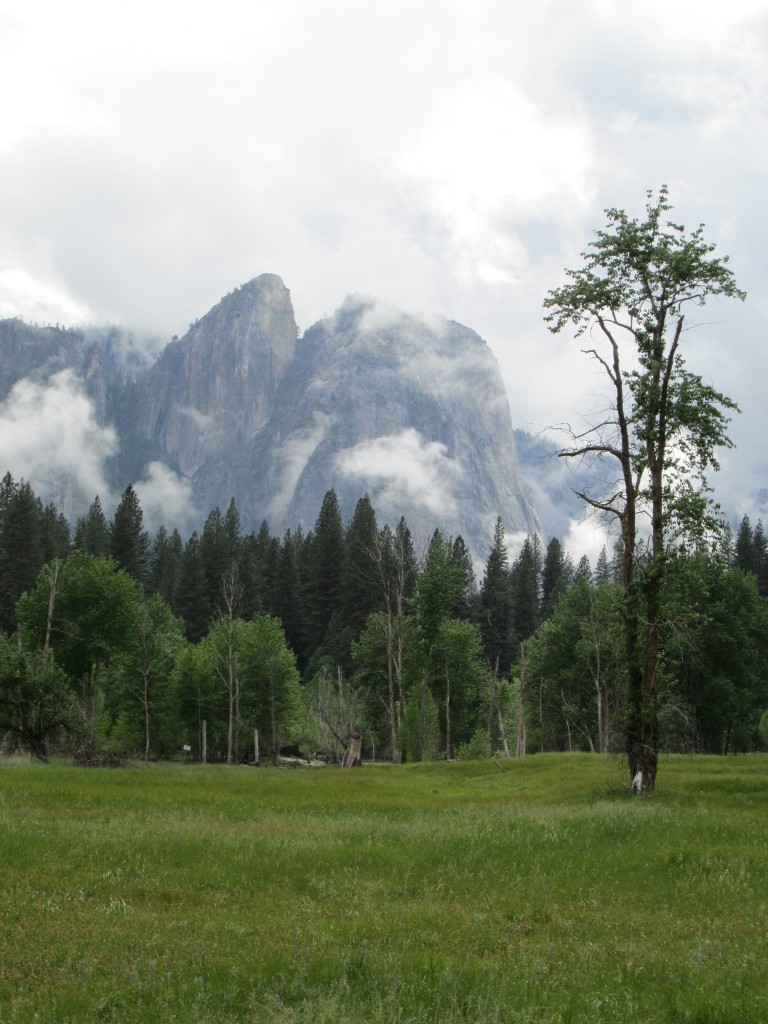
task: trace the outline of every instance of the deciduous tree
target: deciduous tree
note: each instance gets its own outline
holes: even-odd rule
[[[658,756],[658,695],[662,606],[661,597],[667,548],[675,539],[696,538],[717,525],[706,492],[706,471],[717,466],[717,448],[730,445],[726,428],[733,402],[686,368],[682,353],[690,311],[719,296],[744,298],[725,259],[714,256],[715,245],[705,242],[702,225],[691,233],[666,218],[671,210],[666,186],[655,197],[649,191],[645,217],[638,220],[617,209],[606,210],[607,223],[583,255],[584,266],[567,272],[570,282],[550,292],[544,304],[553,333],[575,326],[577,337],[587,334],[592,343],[585,351],[600,366],[608,385],[608,400],[586,432],[572,432],[572,443],[558,454],[566,457],[604,461],[616,466],[615,483],[607,493],[581,493],[581,497],[597,511],[617,520],[621,529],[623,606],[629,687],[625,742],[631,777],[642,770],[644,786],[655,786]],[[651,526],[647,551],[641,550],[645,518]]]

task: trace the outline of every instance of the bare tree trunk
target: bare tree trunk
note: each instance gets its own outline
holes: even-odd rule
[[[145,735],[145,740],[144,759],[146,763],[149,759],[150,739],[150,725],[149,702],[149,673],[145,668],[144,675],[143,700]]]
[[[275,688],[274,678],[270,675],[270,707],[271,729],[272,759],[273,765],[277,766],[279,757],[279,740],[277,724]]]
[[[233,765],[234,712],[235,698],[235,685],[231,647],[228,653],[228,716],[226,764]]]
[[[201,751],[201,763],[206,764],[207,762],[207,720],[203,719],[202,724]]]
[[[426,744],[426,710],[428,686],[427,681],[427,671],[425,667],[422,673],[420,692],[419,727],[418,760],[424,761],[424,752]]]
[[[500,732],[500,736],[502,741],[502,747],[505,758],[509,759],[511,756],[501,707],[499,703],[497,708],[498,720]]]
[[[362,738],[362,733],[357,729],[350,737],[348,745],[342,758],[341,768],[360,767],[362,762],[361,754]]]
[[[446,760],[452,760],[451,730],[450,707],[451,694],[450,681],[450,677],[447,664],[445,665],[446,683]]]
[[[496,709],[500,734],[500,737],[505,758],[510,758],[510,753],[503,716],[501,704],[501,700],[498,687],[498,675],[499,659],[497,656],[492,674],[492,700],[491,715],[489,715],[489,738],[491,731],[491,719],[494,703]]]
[[[226,764],[233,765],[237,743],[235,733],[236,723],[239,723],[239,706],[240,686],[238,672],[238,660],[236,636],[239,610],[242,597],[242,587],[239,582],[236,565],[232,565],[222,576],[221,585],[221,604],[218,610],[219,619],[226,623],[227,637],[226,657],[227,661],[225,668],[217,665],[217,670],[224,683],[228,698],[227,748]]]
[[[525,756],[526,750],[526,687],[525,664],[525,648],[524,643],[521,644],[520,682],[518,716],[518,726],[516,752],[516,758],[521,758]]]
[[[259,737],[258,731],[256,728],[254,731],[254,749],[255,765],[260,765]]]
[[[60,561],[57,559],[51,563],[51,568],[49,580],[49,598],[46,625],[45,639],[43,651],[44,657],[48,653],[54,613],[57,588],[60,566]]]

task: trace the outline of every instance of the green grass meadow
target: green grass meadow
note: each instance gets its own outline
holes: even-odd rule
[[[688,1024],[764,1024],[768,1019],[768,757],[664,757],[655,796],[632,796],[620,762],[589,755],[541,755],[499,766],[489,762],[285,770],[161,764],[108,769],[0,761],[0,1024],[95,1022],[236,1022],[304,1024],[439,1022],[678,1022]]]

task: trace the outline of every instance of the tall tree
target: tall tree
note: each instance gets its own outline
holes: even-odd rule
[[[116,725],[111,734],[111,745],[124,749],[141,749],[144,760],[148,761],[153,747],[156,754],[168,754],[173,749],[171,743],[162,741],[170,730],[173,719],[173,703],[170,683],[176,661],[184,646],[182,621],[175,618],[168,604],[157,594],[142,603],[138,610],[134,641],[126,655],[119,660],[116,702]]]
[[[272,591],[267,610],[282,622],[288,644],[297,653],[303,652],[305,632],[304,605],[300,572],[300,547],[302,542],[301,533],[294,534],[289,529],[284,536],[282,544],[273,541],[274,553],[274,571],[269,573],[272,577]]]
[[[242,539],[241,562],[243,566],[244,607],[249,618],[253,613],[264,613],[271,609],[271,597],[276,576],[276,565],[279,552],[279,540],[271,536],[267,522],[263,519],[257,533],[249,535]]]
[[[222,579],[234,562],[228,534],[220,508],[216,507],[207,516],[200,539],[200,550],[206,583],[207,601],[211,609],[216,609],[220,593]]]
[[[161,526],[157,532],[150,550],[147,579],[147,591],[151,594],[159,594],[171,607],[175,603],[183,550],[183,544],[177,528],[169,537],[165,526]]]
[[[149,538],[143,526],[143,513],[137,495],[130,483],[126,488],[116,509],[111,529],[110,540],[110,553],[120,568],[124,569],[132,578],[143,585],[146,575],[149,550]]]
[[[344,561],[344,531],[341,512],[335,490],[331,489],[325,495],[311,539],[308,538],[307,623],[307,654],[321,645],[333,615],[340,608],[342,588],[342,576]]]
[[[411,534],[402,516],[394,532],[387,523],[379,533],[374,552],[384,616],[370,615],[366,623],[366,628],[360,642],[360,650],[353,654],[362,666],[369,682],[376,681],[377,673],[371,667],[375,660],[370,658],[360,659],[365,649],[369,654],[378,636],[383,640],[385,655],[381,678],[386,679],[386,691],[379,690],[379,698],[386,709],[389,755],[395,764],[402,759],[398,739],[405,709],[404,662],[407,605],[415,590],[417,577],[417,568]]]
[[[242,541],[241,528],[241,517],[234,497],[232,497],[228,506],[224,517],[223,524],[229,548],[230,560],[237,562],[239,555]]]
[[[379,535],[375,512],[367,492],[358,502],[346,533],[344,566],[342,580],[342,613],[344,621],[352,630],[356,638],[360,635],[370,614],[383,608],[379,581],[378,539]]]
[[[594,581],[598,586],[609,583],[613,579],[613,575],[608,559],[606,547],[603,546],[598,557],[595,567],[594,574]]]
[[[756,577],[761,596],[768,594],[768,542],[766,538],[762,521],[758,521],[756,527],[752,529],[749,516],[744,515],[734,542],[733,563],[736,567],[752,574]]]
[[[74,542],[75,548],[88,554],[100,557],[107,557],[110,553],[110,526],[103,511],[99,496],[96,495],[85,516],[78,519],[76,524]]]
[[[243,690],[242,699],[243,717],[267,739],[266,746],[273,763],[277,763],[281,745],[295,741],[303,725],[303,707],[300,682],[295,656],[288,646],[280,622],[268,616],[258,615],[244,624],[241,644],[240,669]]]
[[[192,643],[198,643],[206,633],[213,609],[207,589],[199,535],[194,531],[185,544],[181,559],[174,606],[174,613],[181,616],[184,622],[185,636]]]
[[[511,584],[515,632],[518,640],[522,641],[533,635],[538,627],[540,620],[540,587],[542,560],[540,544],[538,538],[526,538],[522,548],[511,569]]]
[[[50,503],[42,509],[40,524],[40,542],[43,562],[47,563],[55,559],[65,559],[69,553],[71,540],[69,525],[65,516],[57,510],[54,504]]]
[[[137,619],[140,606],[139,584],[111,559],[98,558],[76,550],[64,563],[51,563],[43,568],[33,589],[18,602],[18,614],[26,641],[45,652],[50,649],[56,662],[80,691],[84,746],[87,751],[94,750],[98,741],[97,716],[106,683],[104,672],[128,652],[135,641]]]
[[[410,735],[409,753],[416,760],[424,759],[436,751],[437,734],[432,738],[430,724],[434,718],[434,727],[439,728],[438,696],[435,691],[441,680],[446,680],[442,700],[443,734],[450,739],[450,673],[443,672],[442,645],[445,624],[452,619],[465,591],[466,579],[461,561],[455,558],[452,539],[444,539],[439,530],[435,530],[430,542],[423,571],[418,581],[417,592],[413,603],[416,616],[418,644],[413,653],[411,674],[412,680],[408,700],[411,706],[407,731]],[[480,647],[479,633],[476,642]]]
[[[555,537],[549,543],[546,550],[542,574],[541,593],[541,615],[544,620],[550,617],[557,603],[565,593],[572,581],[569,577],[568,564],[559,539]]]
[[[692,555],[671,557],[665,579],[664,598],[668,621],[664,668],[673,683],[667,705],[674,707],[674,716],[665,716],[680,734],[680,724],[684,725],[685,750],[691,743],[709,753],[751,750],[753,734],[763,710],[768,706],[768,678],[765,671],[765,652],[768,648],[768,604],[759,597],[755,577],[736,568],[729,568],[720,560],[700,551]]]
[[[476,612],[477,592],[474,570],[471,557],[462,536],[458,535],[453,542],[451,555],[461,581],[461,590],[457,601],[452,611],[454,617],[467,620],[474,616]]]
[[[5,479],[0,506],[0,629],[8,632],[14,629],[16,621],[15,606],[21,595],[32,588],[43,563],[43,552],[41,540],[41,511],[40,503],[29,484],[23,481],[15,484],[9,474]]]
[[[480,631],[488,664],[496,675],[504,675],[509,671],[515,655],[515,645],[511,583],[509,573],[509,561],[503,522],[499,515],[496,523],[493,546],[487,561],[479,595]]]
[[[734,541],[734,563],[736,567],[750,573],[757,574],[757,563],[753,532],[749,516],[745,514],[742,519]]]
[[[768,539],[766,536],[762,520],[759,520],[753,532],[753,544],[755,555],[755,566],[759,592],[762,597],[768,596]]]
[[[577,338],[588,331],[596,346],[586,351],[599,365],[608,383],[608,409],[587,433],[573,438],[573,444],[559,453],[563,457],[602,460],[616,467],[615,483],[607,493],[579,495],[593,508],[618,521],[621,529],[623,606],[629,685],[625,740],[630,776],[642,771],[643,785],[654,788],[658,761],[658,695],[662,604],[661,599],[667,547],[674,539],[697,538],[717,526],[706,493],[706,471],[717,466],[716,449],[730,444],[725,428],[734,403],[687,369],[682,354],[687,311],[717,297],[743,297],[726,262],[712,255],[715,247],[704,240],[702,226],[691,233],[666,218],[671,208],[665,186],[655,198],[649,191],[644,220],[634,219],[619,209],[606,210],[607,228],[600,231],[583,256],[584,266],[567,272],[571,282],[550,292],[544,304],[553,333],[575,325]],[[648,557],[641,559],[639,517],[646,513],[651,524]]]

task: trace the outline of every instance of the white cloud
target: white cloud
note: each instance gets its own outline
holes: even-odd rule
[[[93,316],[88,308],[72,300],[65,290],[50,282],[39,280],[26,271],[17,267],[0,270],[0,318],[12,317],[22,312],[26,320],[36,323],[74,325],[88,322]]]
[[[215,416],[206,414],[190,406],[185,406],[180,409],[181,413],[189,418],[199,432],[204,433],[214,425],[215,421]]]
[[[177,528],[183,531],[195,517],[197,512],[192,497],[192,485],[190,480],[181,476],[159,461],[152,461],[147,467],[147,476],[134,484],[134,489],[139,499],[144,517],[145,527],[153,533],[162,525],[166,525],[168,529]]]
[[[722,244],[751,300],[726,339],[751,372],[741,375],[743,478],[768,479],[768,457],[752,451],[768,426],[758,386],[768,375],[763,257],[766,222],[767,21],[764,0],[703,7],[693,0],[630,5],[613,0],[511,4],[496,0],[393,0],[382,6],[341,0],[264,3],[138,0],[124,9],[85,0],[29,0],[0,15],[0,88],[7,97],[0,148],[0,313],[69,324],[90,315],[170,338],[238,284],[264,271],[279,272],[290,288],[302,328],[333,309],[346,292],[370,293],[401,307],[438,312],[473,327],[495,350],[511,394],[515,424],[552,424],[583,408],[593,381],[576,343],[548,335],[540,303],[587,244],[607,205],[641,212],[646,188],[670,183],[680,221],[693,226],[705,220],[708,237]],[[720,380],[718,361],[690,366]]]
[[[311,457],[326,436],[333,421],[331,417],[316,411],[312,427],[296,432],[288,438],[277,454],[280,465],[278,477],[279,481],[268,508],[268,518],[271,523],[281,523],[296,489],[297,484]]]
[[[428,442],[414,429],[408,429],[399,434],[384,436],[365,441],[342,451],[336,457],[337,468],[343,475],[367,481],[375,493],[375,506],[381,507],[384,518],[391,509],[401,509],[409,504],[414,504],[437,516],[452,516],[456,510],[455,486],[461,478],[461,468],[448,456],[446,446],[438,442]]]
[[[98,493],[106,507],[112,502],[103,470],[104,460],[115,453],[117,446],[114,430],[97,424],[92,404],[71,371],[67,370],[53,376],[47,386],[28,380],[18,382],[0,408],[0,464],[18,479],[25,478],[41,498],[54,501],[60,509],[68,514],[80,512]],[[71,483],[63,494],[59,489],[62,477],[68,477]]]
[[[617,540],[616,527],[602,521],[594,515],[586,514],[584,518],[572,521],[564,540],[563,548],[571,557],[576,565],[585,554],[589,559],[593,571],[601,551],[605,546],[609,559]]]

